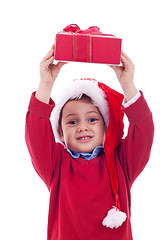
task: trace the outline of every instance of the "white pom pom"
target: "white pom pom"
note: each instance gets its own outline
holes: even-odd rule
[[[115,208],[117,207],[113,207],[109,212],[108,210],[108,213],[106,217],[104,218],[103,223],[102,221],[103,226],[110,227],[112,230],[114,227],[117,228],[122,225],[122,223],[126,220],[127,216],[126,213],[119,211],[120,210]]]

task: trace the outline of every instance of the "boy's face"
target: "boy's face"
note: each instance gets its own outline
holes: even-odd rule
[[[63,108],[62,112],[61,125],[60,130],[61,140],[65,145],[68,148],[73,151],[78,152],[92,152],[94,148],[98,146],[103,145],[106,131],[105,130],[104,122],[102,117],[97,107],[95,107],[92,103],[82,100],[72,100],[68,102],[67,102]]]

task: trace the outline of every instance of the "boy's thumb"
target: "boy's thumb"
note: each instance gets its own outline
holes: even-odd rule
[[[67,64],[67,62],[58,62],[57,65],[58,68],[61,69],[63,65]]]

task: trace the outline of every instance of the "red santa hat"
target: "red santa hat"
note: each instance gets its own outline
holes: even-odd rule
[[[57,100],[55,108],[53,112],[54,117],[54,121],[52,123],[53,128],[56,139],[63,144],[60,139],[59,130],[58,132],[60,114],[63,107],[66,102],[71,99],[80,98],[84,94],[90,97],[94,105],[97,106],[103,117],[106,127],[106,135],[104,145],[104,149],[106,156],[107,161],[107,165],[110,177],[111,184],[114,196],[115,196],[115,207],[112,208],[102,222],[104,226],[112,228],[117,228],[122,225],[122,224],[126,219],[126,213],[121,211],[119,198],[118,191],[118,178],[117,173],[114,156],[114,152],[115,148],[119,145],[123,135],[123,130],[124,126],[123,121],[123,112],[121,108],[124,96],[116,91],[112,89],[104,84],[99,82],[94,79],[86,78],[88,79],[77,79],[72,82],[63,92]]]

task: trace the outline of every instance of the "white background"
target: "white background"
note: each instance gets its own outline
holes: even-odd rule
[[[27,109],[31,93],[36,90],[39,82],[39,64],[41,60],[51,47],[54,41],[55,34],[60,31],[69,24],[74,23],[78,24],[82,30],[94,25],[99,26],[102,32],[112,34],[122,38],[123,43],[122,48],[131,58],[135,65],[135,82],[138,88],[142,90],[153,113],[155,125],[155,135],[154,142],[149,163],[143,172],[138,178],[134,184],[132,190],[132,221],[133,235],[135,240],[149,239],[160,239],[159,227],[160,203],[159,182],[160,184],[160,149],[160,129],[159,125],[160,121],[160,98],[159,87],[160,79],[159,75],[160,37],[159,25],[160,21],[159,8],[159,1],[136,0],[134,1],[127,0],[97,1],[83,0],[79,1],[71,0],[60,1],[48,0],[30,0],[26,1],[14,0],[15,1],[8,0],[1,2],[0,11],[0,84],[0,194],[0,239],[5,240],[15,239],[18,240],[45,240],[46,238],[49,194],[47,188],[35,172],[31,164],[30,158],[25,144],[24,137],[25,116]],[[82,77],[92,77],[107,84],[119,91],[122,91],[112,69],[105,65],[78,63],[70,63],[64,66],[57,80],[56,88],[75,78]]]

